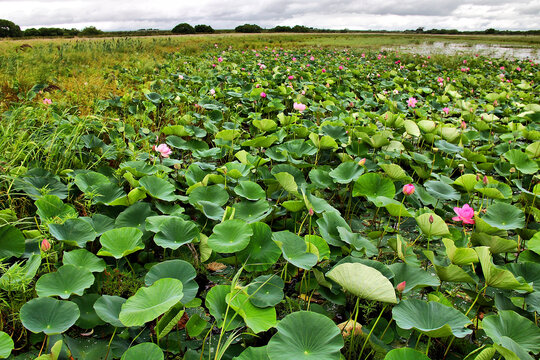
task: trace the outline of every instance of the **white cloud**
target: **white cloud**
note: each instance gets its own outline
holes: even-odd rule
[[[303,0],[268,0],[264,2],[255,2],[251,0],[224,0],[220,1],[206,0],[189,1],[181,0],[97,0],[91,1],[77,0],[0,0],[1,18],[9,19],[24,28],[35,27],[50,27],[81,28],[92,25],[104,30],[135,30],[141,28],[170,29],[180,22],[187,22],[191,24],[208,24],[217,29],[232,28],[244,23],[255,23],[267,28],[279,25],[302,25],[320,28],[372,30],[383,29],[394,30],[415,29],[421,26],[427,28],[456,28],[460,30],[483,30],[490,27],[515,30],[540,29],[540,0],[364,0],[360,1],[340,0],[315,0],[307,3]]]

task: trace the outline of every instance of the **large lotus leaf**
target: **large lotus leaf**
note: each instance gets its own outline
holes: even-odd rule
[[[363,299],[378,301],[389,303],[396,303],[396,298],[394,289],[390,281],[377,270],[369,266],[364,265],[360,263],[343,263],[335,267],[325,275],[336,282],[347,291]]]
[[[540,231],[539,231],[534,234],[534,235],[528,242],[527,244],[529,249],[534,252],[540,255]]]
[[[326,240],[328,244],[336,246],[342,246],[346,244],[342,241],[341,236],[339,232],[339,228],[341,227],[349,231],[352,231],[346,221],[342,218],[338,212],[328,211],[323,213],[323,216],[317,220],[317,224],[322,237]]]
[[[157,215],[151,208],[151,204],[146,202],[139,202],[130,206],[120,213],[115,220],[115,226],[119,228],[124,227],[133,227],[137,228],[143,232],[146,230],[146,218]]]
[[[226,285],[216,285],[210,289],[205,298],[205,303],[211,315],[216,319],[218,328],[224,327],[227,332],[243,325],[242,317],[239,316],[229,305],[226,300],[227,295],[230,293],[230,286]]]
[[[288,315],[277,324],[277,332],[270,340],[267,346],[267,353],[270,360],[306,360],[310,359],[315,360],[340,360],[340,351],[344,344],[342,335],[339,329],[334,322],[325,316],[314,312],[299,311]]]
[[[61,223],[69,218],[74,218],[78,215],[76,211],[72,206],[63,203],[61,199],[54,195],[46,195],[35,201],[35,204],[37,208],[36,214],[40,217],[42,223],[48,223],[52,222],[57,223]]]
[[[331,189],[336,186],[332,177],[328,174],[332,169],[328,166],[322,166],[312,169],[309,173],[309,177],[311,181],[317,188],[322,189]]]
[[[446,306],[437,302],[427,302],[416,299],[408,299],[402,301],[392,309],[393,318],[398,326],[403,329],[415,329],[430,337],[445,337],[453,335],[461,339],[473,331],[465,327],[470,324],[470,320],[461,312],[451,307]]]
[[[496,203],[488,206],[486,214],[482,218],[485,222],[494,227],[499,229],[508,230],[519,229],[524,228],[525,224],[525,217],[523,211],[512,205],[504,203]]]
[[[153,175],[151,176],[145,176],[139,180],[139,184],[146,190],[148,194],[154,198],[165,201],[175,201],[178,197],[174,193],[176,189],[170,182],[166,180]]]
[[[383,263],[379,261],[364,258],[360,258],[351,256],[348,256],[341,259],[335,266],[345,263],[359,263],[373,268],[377,270],[384,276],[388,279],[393,279],[395,275],[389,268],[388,266]]]
[[[245,270],[250,271],[265,271],[275,264],[281,255],[281,250],[272,240],[272,232],[270,226],[264,223],[258,222],[250,224],[253,234],[247,247],[243,250],[237,253],[237,257],[244,265]]]
[[[152,175],[159,171],[158,166],[152,165],[145,161],[128,161],[120,164],[119,168],[128,171],[138,178],[142,177],[146,175]]]
[[[525,174],[535,174],[539,169],[538,165],[535,161],[530,159],[527,154],[518,149],[510,150],[503,154],[504,157],[521,172]]]
[[[428,180],[423,184],[429,194],[438,199],[443,201],[448,200],[459,200],[461,197],[459,193],[451,186],[441,181]]]
[[[199,287],[196,281],[194,280],[197,274],[195,270],[191,264],[182,260],[168,260],[159,263],[151,267],[145,277],[145,283],[148,287],[158,280],[164,278],[171,278],[180,280],[183,285],[183,291],[184,295],[180,302],[186,304],[195,298]]]
[[[385,357],[384,360],[431,360],[426,355],[414,349],[405,347],[401,348],[390,350]]]
[[[29,170],[25,175],[27,176],[16,179],[14,185],[15,189],[24,191],[31,199],[36,200],[45,195],[55,195],[62,199],[67,198],[68,193],[68,189],[66,185],[62,183],[58,177],[45,170],[37,168]]]
[[[369,240],[365,238],[358,233],[354,233],[351,231],[343,227],[338,227],[338,231],[340,235],[341,240],[351,245],[358,251],[365,249],[366,254],[369,256],[373,256],[378,254],[378,250],[376,246]]]
[[[283,189],[289,193],[294,194],[298,194],[298,186],[293,175],[287,172],[279,172],[281,173],[277,173],[273,174]]]
[[[510,271],[497,268],[492,262],[490,253],[488,247],[476,247],[475,250],[477,252],[479,260],[481,264],[486,285],[493,286],[491,287],[513,290],[523,290],[531,293],[534,289],[527,283],[518,281]]]
[[[334,182],[342,184],[347,184],[358,179],[364,172],[364,168],[360,166],[354,161],[350,161],[342,163],[337,167],[329,172],[330,177],[332,178]]]
[[[526,262],[524,263],[511,263],[506,265],[506,268],[513,273],[516,277],[521,276],[527,283],[531,283],[535,291],[540,291],[540,263]]]
[[[441,236],[450,234],[447,225],[441,217],[433,213],[425,213],[415,218],[419,227],[423,234],[429,237],[434,236]],[[430,222],[430,217],[433,217],[433,222]]]
[[[79,218],[90,224],[98,236],[102,235],[106,231],[110,230],[114,228],[114,219],[111,218],[105,215],[100,214],[96,214],[91,217],[83,217]]]
[[[413,216],[402,203],[390,198],[382,197],[378,197],[372,202],[378,207],[385,207],[389,214],[393,216],[400,217],[411,217]]]
[[[77,246],[81,248],[85,247],[86,243],[95,240],[97,234],[88,222],[79,218],[68,219],[62,224],[49,224],[49,233],[58,240],[67,243],[68,245]]]
[[[383,170],[387,176],[391,178],[392,180],[396,180],[400,181],[407,182],[411,180],[410,176],[405,172],[402,167],[396,164],[379,164],[379,165]]]
[[[254,182],[250,181],[240,181],[236,187],[234,188],[234,192],[238,195],[252,201],[257,200],[265,199],[266,195],[265,191],[261,187],[261,186]]]
[[[463,359],[465,360],[492,360],[494,355],[497,351],[493,347],[483,345],[485,346],[483,346],[472,351]]]
[[[475,279],[463,269],[455,264],[447,264],[446,258],[442,258],[435,257],[435,254],[431,251],[425,250],[424,254],[432,263],[437,275],[441,281],[456,282],[476,283]]]
[[[307,245],[307,251],[315,254],[318,256],[318,260],[321,261],[330,258],[330,248],[326,241],[322,237],[315,235],[305,235],[304,239]]]
[[[10,336],[6,333],[2,331],[0,331],[0,358],[7,358],[10,356],[11,352],[14,348],[14,343]]]
[[[89,171],[91,172],[81,173],[75,177],[75,183],[83,193],[85,193],[91,199],[93,204],[102,203],[107,204],[122,198],[126,195],[124,191],[114,183],[112,183],[108,177],[100,173]]]
[[[88,172],[77,174],[74,181],[78,188],[84,193],[90,194],[94,190],[96,186],[100,185],[109,184],[110,182],[109,178],[103,174],[91,171]]]
[[[222,206],[226,204],[229,198],[229,195],[225,189],[218,185],[213,185],[211,186],[202,186],[195,189],[189,194],[189,203],[194,206],[198,204],[201,201],[206,201],[211,202],[219,206]]]
[[[218,205],[208,201],[201,200],[197,203],[203,213],[208,219],[215,220],[222,220],[225,212],[225,210]]]
[[[35,333],[43,332],[47,335],[62,333],[70,328],[78,320],[80,313],[78,308],[75,303],[67,301],[62,301],[47,297],[32,299],[21,307],[20,314],[21,322],[25,328]]]
[[[475,186],[475,190],[479,192],[489,198],[496,199],[509,199],[512,195],[512,190],[510,186],[504,183],[500,182],[494,182],[490,181],[490,183],[486,185],[480,182]]]
[[[95,302],[100,298],[100,294],[86,294],[83,296],[74,297],[70,300],[75,303],[76,303],[80,311],[80,316],[76,323],[77,326],[84,329],[92,329],[99,325],[105,324],[102,320],[97,314],[93,306],[94,306]]]
[[[258,308],[251,303],[248,295],[242,290],[237,290],[236,292],[227,294],[226,300],[230,307],[234,310],[241,316],[248,327],[255,333],[266,331],[272,328],[277,324],[276,311],[274,307]]]
[[[73,265],[87,270],[91,272],[101,272],[106,269],[106,265],[103,259],[101,259],[92,253],[85,249],[79,249],[68,252],[64,252],[63,257],[63,265]]]
[[[284,257],[287,261],[296,266],[308,270],[310,269],[317,264],[318,258],[315,254],[308,252],[307,245],[303,238],[295,234],[288,231],[280,231],[272,234],[272,240],[280,247]]]
[[[430,286],[432,287],[436,287],[440,286],[440,280],[433,274],[419,267],[404,263],[396,263],[388,266],[395,275],[393,279],[395,286],[406,280],[406,286],[402,293],[406,293],[414,289],[418,289]]]
[[[12,257],[20,257],[24,253],[25,249],[25,239],[23,234],[20,230],[13,226],[9,225],[5,225],[0,228],[0,259],[6,259]]]
[[[72,265],[63,265],[55,272],[53,272],[42,275],[36,283],[36,291],[39,297],[58,296],[64,299],[68,299],[72,293],[74,294],[82,296],[85,289],[89,288],[94,283],[95,278],[89,270]]]
[[[195,223],[191,221],[186,221],[180,218],[175,217],[171,217],[159,226],[159,232],[154,237],[154,241],[158,246],[175,250],[181,246],[192,242],[199,234],[199,230]]]
[[[474,174],[464,174],[456,179],[453,183],[464,188],[468,193],[472,192],[475,188],[475,185],[480,181],[476,179],[478,177]]]
[[[147,343],[142,343],[129,348],[127,351],[125,351],[120,360],[138,360],[142,359],[149,360],[163,360],[164,356],[163,352],[159,346],[153,343],[145,342]]]
[[[249,299],[253,305],[261,308],[273,306],[277,305],[283,298],[284,294],[283,292],[284,284],[283,280],[278,275],[263,275],[254,279],[247,287],[247,292],[250,297]]]
[[[527,306],[527,311],[540,313],[540,291],[535,291],[535,292],[528,294],[524,297],[525,302]]]
[[[487,246],[490,248],[490,252],[493,254],[512,252],[516,251],[518,245],[515,240],[507,239],[493,235],[489,235],[484,233],[474,232],[471,236],[471,241],[473,245]]]
[[[96,313],[102,320],[110,324],[115,327],[124,327],[125,325],[119,320],[119,316],[121,309],[122,305],[126,302],[126,299],[116,296],[103,295],[98,299],[97,299],[93,306]]]
[[[521,359],[527,358],[532,359],[528,353],[530,352],[537,354],[540,350],[540,329],[531,321],[510,310],[502,310],[496,315],[490,315],[485,317],[482,322],[482,326],[487,335],[492,339],[494,343],[510,350],[518,355],[522,354],[528,357],[518,357]]]
[[[245,200],[232,205],[235,210],[235,218],[243,220],[249,223],[260,221],[266,218],[272,211],[272,209],[269,204],[267,200],[261,200],[254,202]]]
[[[118,259],[145,248],[141,239],[143,234],[139,229],[132,227],[122,227],[105,232],[100,238],[100,242],[102,246],[97,255],[104,256],[110,256]]]
[[[395,187],[393,183],[390,179],[382,177],[380,174],[374,173],[366,173],[359,177],[355,182],[352,195],[355,196],[364,196],[371,201],[375,201],[378,196],[386,197],[392,199],[395,195]]]
[[[269,360],[269,358],[267,352],[267,346],[263,346],[261,347],[249,347],[245,350],[238,356],[232,359],[235,360]]]
[[[158,280],[149,287],[141,288],[123,304],[119,315],[119,319],[126,327],[140,326],[155,319],[167,311],[182,299],[183,295],[183,286],[180,280],[168,278]]]
[[[454,241],[447,238],[443,238],[442,241],[445,246],[447,255],[450,260],[453,264],[460,265],[467,265],[478,262],[478,256],[474,249],[470,248],[460,248],[456,247]]]
[[[248,246],[253,232],[249,224],[242,220],[235,219],[233,220],[227,220],[215,226],[212,234],[208,239],[208,244],[213,251],[224,253],[234,253],[242,250]]]

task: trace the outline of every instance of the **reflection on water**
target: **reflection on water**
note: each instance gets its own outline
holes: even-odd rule
[[[512,59],[531,59],[537,61],[540,59],[540,49],[536,49],[525,47],[512,47],[495,44],[472,44],[462,43],[440,42],[425,42],[415,45],[409,45],[383,48],[383,50],[387,50],[389,51],[396,50],[415,53],[423,55],[442,54],[452,55],[459,54],[479,54],[485,56]]]

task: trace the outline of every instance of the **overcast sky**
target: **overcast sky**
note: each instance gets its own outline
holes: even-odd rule
[[[515,30],[540,29],[540,0],[311,0],[268,0],[264,1],[250,0],[94,0],[90,1],[76,0],[0,0],[0,18],[11,20],[24,29],[31,27],[57,27],[82,29],[87,26],[94,26],[103,30],[134,30],[143,28],[172,29],[177,23],[207,24],[216,29],[230,29],[245,23],[254,23],[266,28],[282,25],[303,25],[315,28],[369,30],[396,30],[415,29],[419,27],[467,30],[484,30],[488,28]]]

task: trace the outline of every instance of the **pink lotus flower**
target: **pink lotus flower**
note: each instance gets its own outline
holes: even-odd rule
[[[340,65],[338,68],[339,70],[343,70],[343,66]]]
[[[218,60],[218,62],[221,62],[219,63],[223,62],[223,58],[221,57],[219,57]]]
[[[305,110],[306,109],[306,105],[301,103],[298,103],[294,102],[293,107],[294,109],[299,111],[301,112]]]
[[[448,107],[445,107],[441,110],[447,115],[448,115],[450,110]]]
[[[43,104],[47,105],[51,105],[52,104],[52,100],[47,98],[44,98],[43,100]]]
[[[160,157],[161,156],[164,158],[168,158],[172,152],[172,150],[165,144],[161,144],[156,147],[154,147],[154,150],[160,153]]]
[[[183,75],[179,75],[179,79],[182,80],[184,79]]]
[[[310,61],[314,61],[315,59],[312,55],[310,58]]]
[[[412,97],[409,98],[407,103],[408,107],[412,107],[412,108],[416,107],[416,105],[418,101],[416,98]]]
[[[289,75],[288,78],[289,80],[293,80],[294,78],[294,76],[293,75]]]
[[[412,195],[415,191],[415,186],[412,184],[407,184],[403,186],[403,193],[408,196]]]
[[[326,71],[324,68],[320,71],[323,73],[327,72]]]
[[[454,212],[455,212],[457,216],[453,217],[452,220],[457,221],[461,221],[465,224],[474,224],[475,222],[473,218],[474,216],[474,210],[467,204],[465,204],[462,208],[456,207],[454,207]]]
[[[43,252],[48,252],[46,251],[50,250],[51,246],[50,242],[45,238],[44,238],[41,243],[41,245],[40,247]]]
[[[215,95],[215,89],[211,88],[213,89],[209,89],[211,90],[209,91],[211,95]]]
[[[267,96],[267,94],[265,92],[261,92],[260,95],[262,98],[266,98]]]

